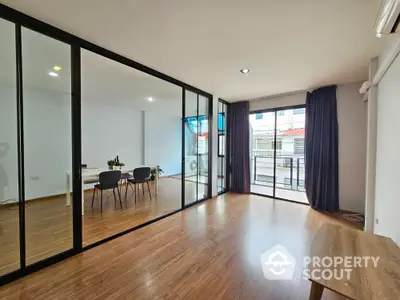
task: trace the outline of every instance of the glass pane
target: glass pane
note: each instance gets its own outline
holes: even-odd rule
[[[24,145],[26,238],[26,264],[31,264],[65,251],[72,248],[73,244],[72,219],[72,205],[66,200],[70,192],[66,183],[67,175],[72,170],[71,123],[71,93],[70,46],[33,31],[23,28],[22,37],[24,116]]]
[[[250,159],[251,181],[251,192],[271,196],[273,196],[274,168],[274,150],[275,146],[274,142],[275,126],[275,112],[265,112],[267,113],[250,114]]]
[[[230,158],[226,155],[224,156],[224,161],[222,170],[223,176],[223,185],[224,191],[229,186],[228,182],[229,178],[229,173],[227,177],[227,167],[229,163],[228,158]],[[224,121],[223,123],[225,136],[227,136],[228,132],[227,131],[228,126],[227,121],[229,116],[228,115],[228,106],[227,104],[223,104]],[[224,144],[225,154],[226,154],[227,154],[228,144],[228,140],[226,137],[224,140]]]
[[[227,142],[226,135],[227,105],[219,101],[218,104],[218,146],[217,169],[217,190],[219,193],[225,191],[227,185],[226,171],[227,159],[226,154]]]
[[[191,204],[197,200],[197,192],[196,188],[197,184],[198,164],[197,154],[198,140],[198,120],[197,115],[198,111],[197,102],[197,94],[186,90],[185,93],[185,160],[185,205]]]
[[[0,19],[0,92],[0,194],[0,276],[4,275],[20,268],[19,223],[18,191],[17,134],[16,88],[16,81],[15,32],[15,28],[14,24]]]
[[[182,88],[178,86],[86,50],[82,50],[82,161],[85,167],[82,171],[84,182],[83,189],[84,213],[82,217],[83,229],[83,244],[88,245],[180,209],[182,204]],[[118,188],[107,189],[98,185],[103,181],[99,173],[111,171],[121,171],[120,179],[111,186]],[[142,167],[150,168],[150,175],[141,175],[134,171]],[[157,165],[159,171],[157,176]]]
[[[209,127],[208,120],[209,116],[208,109],[208,98],[200,95],[199,97],[198,110],[198,132],[197,136],[198,144],[198,196],[197,200],[200,200],[208,198],[208,176],[209,148]]]
[[[300,108],[278,111],[277,117],[276,160],[276,179],[275,183],[276,187],[275,196],[281,198],[301,202],[308,203],[304,191],[304,140],[305,118],[305,108]]]

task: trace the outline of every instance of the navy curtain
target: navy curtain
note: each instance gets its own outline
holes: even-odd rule
[[[336,86],[329,86],[315,90],[311,93],[307,93],[306,106],[305,146],[305,185],[307,197],[311,207],[320,210],[332,212],[339,210],[338,183],[338,128],[337,111]]]
[[[250,144],[249,139],[249,102],[244,102],[232,103],[229,117],[230,131],[229,131],[231,155],[231,191],[239,193],[250,193],[250,159],[249,148]]]

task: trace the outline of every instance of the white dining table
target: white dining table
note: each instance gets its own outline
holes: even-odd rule
[[[86,169],[82,169],[82,177],[81,175],[82,183],[82,215],[84,215],[84,200],[85,202],[84,193],[85,190],[84,185],[87,184],[92,184],[94,180],[98,179],[100,173],[110,170],[107,168],[88,168]],[[70,171],[66,173],[66,206],[71,206],[71,184],[72,172]],[[147,167],[143,165],[133,167],[125,167],[125,166],[120,169],[121,173],[133,173],[134,169],[142,167]],[[158,196],[158,166],[155,167],[156,171],[156,174],[154,182],[155,186],[155,192]]]

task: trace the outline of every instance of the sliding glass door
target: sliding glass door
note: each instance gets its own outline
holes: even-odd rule
[[[82,76],[82,144],[83,206],[82,221],[83,245],[87,246],[96,243],[137,226],[144,224],[181,209],[182,139],[181,121],[182,117],[182,87],[173,84],[87,50],[81,50]],[[122,172],[120,183],[121,203],[117,192],[115,198],[112,190],[101,190],[98,186],[100,173],[110,174],[111,168]],[[135,183],[138,172],[142,167],[150,168],[150,180],[144,184]],[[123,166],[114,164],[116,157]]]
[[[227,129],[228,105],[225,101],[219,100],[218,103],[218,137],[217,169],[217,192],[220,194],[226,192],[229,186],[228,166],[229,162],[228,136]]]
[[[72,207],[67,201],[66,180],[66,174],[72,170],[71,104],[71,49],[70,45],[58,41],[28,29],[22,27],[23,103],[23,115],[24,175],[26,258],[27,265],[37,262],[73,248]],[[50,53],[44,53],[42,48],[51,49]]]
[[[209,198],[208,197],[209,168],[209,103],[209,99],[201,95],[198,95],[198,113],[197,120],[198,118],[197,127],[198,125],[197,134],[197,161],[198,165],[197,172],[197,191],[198,189],[197,197],[197,201]]]
[[[297,108],[293,109],[279,110],[276,113],[277,117],[276,124],[276,144],[275,177],[275,197],[302,202],[307,202],[304,191],[304,139],[305,117],[305,108]]]
[[[0,147],[0,250],[2,254],[0,260],[0,284],[5,276],[26,270],[49,261],[53,261],[73,252],[74,244],[73,219],[73,201],[67,201],[71,196],[66,183],[67,174],[72,171],[72,106],[71,83],[71,45],[13,23],[0,19],[1,56],[0,61]]]
[[[184,204],[185,206],[193,203],[197,201],[197,178],[198,172],[197,137],[197,117],[198,113],[197,102],[197,94],[189,91],[185,90],[185,95],[184,99],[185,103],[184,126],[184,167],[183,180],[185,191]]]
[[[275,135],[275,112],[266,112],[262,113],[258,113],[250,115],[250,136],[252,137],[250,140],[250,150],[251,181],[251,192],[270,196],[274,196],[274,179]]]
[[[252,180],[251,191],[254,193],[304,203],[308,203],[304,190],[304,140],[305,118],[305,110],[304,105],[292,108],[284,108],[254,113],[250,115],[251,157],[251,176]]]
[[[186,90],[185,91],[184,99],[185,103],[185,111],[183,120],[184,134],[184,174],[183,181],[185,192],[184,207],[196,202],[210,197],[210,192],[209,173],[210,168],[209,157],[210,150],[209,135],[210,103],[210,99],[202,95]]]
[[[15,34],[15,26],[13,23],[0,19],[0,37],[2,42],[0,44],[0,67],[0,128],[0,221],[0,277],[6,274],[17,270],[21,267],[20,248],[20,218],[19,187],[16,178],[18,178],[18,134],[17,121],[16,72],[15,63],[16,59]]]

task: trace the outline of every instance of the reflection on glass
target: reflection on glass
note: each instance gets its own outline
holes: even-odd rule
[[[191,92],[186,90],[185,93],[185,120],[184,124],[185,130],[185,205],[187,205],[196,202],[197,198],[197,180],[198,168],[197,143],[198,139],[197,137],[199,128],[197,114],[198,116],[197,98],[197,94]]]
[[[274,140],[275,126],[275,112],[267,112],[265,113],[250,114],[250,159],[251,181],[251,192],[256,193],[273,196],[274,170],[274,154],[275,144]]]
[[[180,209],[182,204],[182,88],[86,50],[82,50],[82,163],[88,166],[84,171],[84,213],[82,217],[83,229],[83,244],[88,245]],[[112,164],[116,158],[125,165],[121,168],[122,176],[119,184],[122,205],[121,209],[117,190],[115,199],[112,190],[105,190],[94,193],[93,186],[99,183],[99,173],[109,171],[108,160]],[[133,170],[143,166],[149,167],[153,170],[148,182],[135,185]],[[155,170],[158,165],[161,171],[157,179]],[[115,169],[120,166],[111,166]]]
[[[17,137],[16,87],[15,59],[15,39],[14,24],[0,19],[0,54],[0,141],[0,254],[0,276],[7,274],[20,268],[19,223],[18,190]]]
[[[22,28],[22,37],[24,116],[24,157],[25,179],[26,253],[26,261],[27,265],[34,263],[72,248],[73,244],[72,221],[72,206],[66,204],[66,174],[72,170],[71,147],[71,95],[70,46],[30,30]],[[55,65],[61,67],[59,71],[54,70]],[[44,53],[43,49],[52,49]]]
[[[199,95],[198,108],[198,131],[197,135],[198,153],[198,196],[197,200],[207,199],[208,195],[208,178],[209,146],[209,125],[208,120],[209,116],[208,111],[208,98]]]

